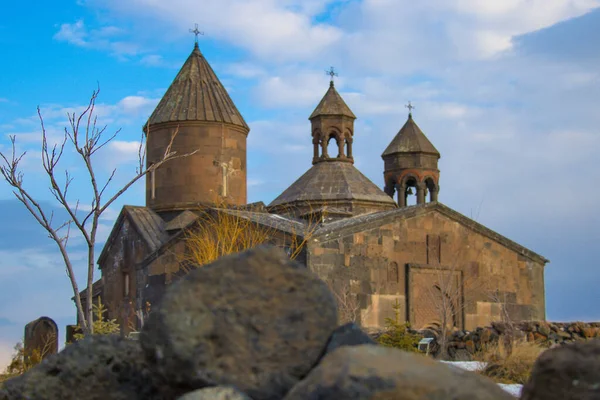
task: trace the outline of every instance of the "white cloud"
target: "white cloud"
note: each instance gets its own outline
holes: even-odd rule
[[[79,47],[108,50],[112,53],[118,56],[129,56],[139,54],[140,50],[139,46],[131,42],[116,39],[126,31],[114,26],[105,26],[98,29],[89,30],[85,25],[84,20],[80,19],[73,23],[63,23],[53,38],[56,40],[66,42]]]
[[[73,44],[77,46],[87,46],[88,42],[86,41],[87,33],[84,24],[83,20],[79,20],[72,24],[68,23],[61,24],[59,31],[54,35],[54,39],[61,41],[65,41],[69,43]]]
[[[316,107],[317,103],[325,94],[328,88],[328,84],[323,72],[305,71],[284,71],[280,76],[266,77],[261,80],[256,87],[254,94],[264,107],[270,107],[283,108],[292,107]]]
[[[301,1],[297,0],[278,2],[273,0],[257,1],[227,0],[207,0],[200,4],[192,0],[174,0],[168,3],[149,0],[136,0],[125,2],[109,1],[95,4],[101,7],[107,7],[127,15],[133,15],[137,18],[150,18],[163,24],[170,35],[180,37],[187,33],[190,21],[199,21],[202,30],[212,37],[227,41],[235,46],[240,46],[263,58],[281,61],[300,58],[307,59],[323,51],[341,38],[342,34],[339,29],[329,24],[314,22],[312,18],[325,9],[329,1]]]
[[[250,79],[260,77],[265,75],[266,71],[260,67],[256,65],[249,63],[231,63],[225,68],[225,72],[236,77]]]
[[[7,338],[0,338],[0,371],[4,371],[7,366],[11,363],[12,357],[14,353],[14,347],[18,340],[13,343]]]
[[[159,99],[153,98],[149,98],[141,96],[128,96],[120,100],[117,104],[117,108],[120,109],[119,111],[126,115],[137,115],[142,114],[149,115],[158,103]]]

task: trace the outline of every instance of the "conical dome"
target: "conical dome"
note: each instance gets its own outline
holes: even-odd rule
[[[398,153],[424,153],[437,155],[439,159],[440,154],[414,121],[410,113],[408,119],[406,122],[388,146],[382,155],[383,157]]]
[[[194,49],[152,114],[147,122],[152,125],[169,122],[192,121],[220,122],[240,126],[249,129],[246,123],[227,92],[219,80],[209,64],[200,51],[196,42]]]
[[[309,118],[310,119],[325,115],[338,116],[344,116],[356,119],[356,117],[344,101],[335,88],[332,81],[328,90]]]

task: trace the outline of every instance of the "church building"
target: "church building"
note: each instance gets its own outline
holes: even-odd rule
[[[108,309],[108,317],[117,319],[124,334],[140,329],[139,313],[159,301],[165,287],[185,273],[177,256],[186,251],[186,233],[203,223],[202,212],[226,213],[275,231],[274,241],[288,247],[285,237],[303,237],[306,243],[297,259],[329,283],[337,298],[342,319],[355,321],[366,328],[382,328],[386,318],[397,316],[418,329],[438,322],[468,330],[508,316],[514,320],[545,320],[544,270],[547,259],[455,211],[438,200],[440,187],[439,152],[420,129],[410,112],[406,121],[382,154],[383,178],[381,186],[371,181],[354,166],[354,157],[361,157],[359,149],[353,149],[356,117],[335,88],[333,80],[309,118],[305,139],[313,144],[312,166],[268,205],[261,203],[247,204],[247,139],[250,129],[196,43],[193,50],[145,125],[148,166],[161,159],[173,133],[177,132],[172,149],[180,154],[196,151],[193,155],[169,161],[146,176],[146,206],[124,206],[98,260],[101,277],[94,285],[92,296],[101,298]],[[408,205],[408,196],[416,196],[416,205]],[[335,151],[329,154],[331,141],[336,142]]]

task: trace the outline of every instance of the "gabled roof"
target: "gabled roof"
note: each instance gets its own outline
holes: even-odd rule
[[[148,120],[148,124],[152,125],[167,122],[194,121],[221,122],[235,125],[249,129],[242,116],[209,64],[200,51],[196,42],[194,49]]]
[[[440,158],[440,154],[414,121],[410,113],[408,119],[406,122],[388,146],[382,155],[382,157],[398,153],[424,153],[436,155]]]
[[[179,230],[187,228],[188,226],[199,218],[199,215],[189,210],[185,210],[179,214],[174,218],[166,224],[165,229],[167,231]]]
[[[296,235],[300,237],[304,236],[309,226],[305,221],[285,216],[278,215],[265,212],[258,212],[246,211],[237,209],[213,208],[209,208],[204,211],[211,213],[225,213],[249,220],[261,225],[287,233]],[[200,216],[185,227],[175,232],[165,241],[161,247],[150,253],[142,262],[138,264],[138,268],[141,268],[155,259],[171,247],[183,239],[187,229],[192,229],[197,224],[202,222],[203,218]]]
[[[520,254],[542,264],[547,264],[549,260],[517,243],[503,236],[479,223],[442,204],[438,202],[432,202],[423,204],[358,216],[323,224],[313,234],[313,239],[326,238],[329,240],[341,235],[341,233],[348,234],[350,232],[359,232],[377,227],[383,223],[390,222],[396,218],[405,219],[423,215],[430,212],[438,212],[451,219],[482,235],[487,237]]]
[[[127,218],[136,231],[148,246],[149,252],[154,252],[168,239],[168,235],[165,229],[165,223],[160,216],[151,209],[147,207],[137,206],[129,206],[125,205],[121,211],[98,259],[99,265],[106,256],[120,230],[125,218]]]
[[[103,288],[104,282],[105,281],[101,278],[93,282],[92,289],[92,299],[97,296],[101,294]],[[87,299],[87,286],[82,290],[81,289],[79,293],[80,295],[80,299],[83,301],[86,297]],[[70,300],[75,301],[75,296],[72,296]]]
[[[350,163],[335,161],[321,162],[314,165],[280,195],[269,204],[270,207],[297,202],[316,201],[360,200],[395,205],[394,200],[384,192]]]
[[[288,233],[303,236],[309,225],[304,221],[286,216],[262,212],[254,212],[225,209],[214,209],[214,210],[243,218],[264,226]]]
[[[356,117],[336,90],[332,81],[328,90],[309,118],[312,119],[322,115],[341,116],[345,116],[356,119]]]

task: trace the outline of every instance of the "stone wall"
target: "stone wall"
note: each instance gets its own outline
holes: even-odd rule
[[[465,222],[434,209],[429,211],[409,210],[404,213],[394,214],[383,220],[379,217],[358,226],[337,227],[321,237],[313,239],[309,245],[308,267],[326,281],[347,281],[360,302],[360,324],[366,328],[384,327],[385,319],[394,317],[393,304],[401,304],[400,320],[409,322],[418,329],[440,320],[440,312],[434,308],[436,282],[443,276],[452,276],[452,284],[458,292],[453,305],[455,312],[451,319],[459,329],[472,329],[500,320],[504,308],[513,320],[543,320],[545,316],[543,261],[515,250],[515,246],[493,232],[477,227],[475,222],[463,217]]]
[[[108,311],[106,317],[110,319],[116,319],[125,334],[131,331],[130,327],[136,323],[135,311],[136,307],[135,301],[138,275],[135,266],[143,260],[148,253],[148,248],[125,215],[118,235],[109,246],[106,256],[98,261],[104,283],[102,300]]]
[[[514,324],[515,331],[513,336],[518,340],[524,340],[528,342],[537,342],[543,346],[550,347],[567,343],[585,340],[593,338],[600,338],[600,322],[555,322],[533,321],[525,321]],[[496,322],[486,327],[479,327],[473,330],[457,330],[451,333],[448,343],[448,353],[451,358],[457,360],[471,360],[474,354],[480,351],[487,345],[496,343],[508,331],[508,326],[501,322]],[[435,337],[435,332],[425,330],[415,332],[425,337]],[[371,334],[375,338],[383,332],[379,331]],[[433,353],[437,352],[435,341],[432,345]]]
[[[179,130],[171,149],[179,154],[185,154],[193,151],[197,151],[194,155],[171,160],[156,170],[154,177],[151,173],[146,176],[146,206],[158,211],[189,208],[199,203],[213,203],[221,196],[230,204],[243,205],[247,200],[246,173],[246,141],[248,130],[243,128],[227,124],[205,123],[195,121],[160,125],[153,127],[148,135],[147,148],[148,166],[161,159],[174,131]]]

